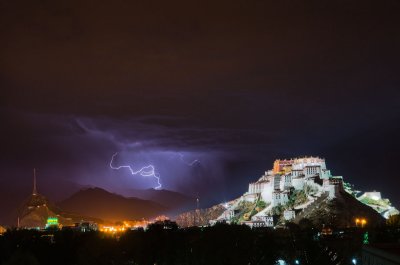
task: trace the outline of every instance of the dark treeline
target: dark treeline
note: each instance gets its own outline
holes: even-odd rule
[[[323,245],[321,240],[316,240],[314,229],[301,229],[297,226],[276,230],[264,228],[252,230],[246,226],[219,224],[212,227],[180,229],[173,227],[166,229],[161,225],[152,225],[145,231],[141,230],[129,231],[118,236],[113,236],[98,232],[81,233],[70,230],[64,230],[51,232],[42,232],[29,230],[9,231],[0,237],[0,264],[118,264],[145,265],[182,264],[221,265],[276,264],[277,260],[281,259],[286,261],[290,264],[295,264],[296,259],[302,264],[331,264],[326,254],[322,251]]]

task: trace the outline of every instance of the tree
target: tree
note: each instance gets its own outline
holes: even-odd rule
[[[27,264],[34,265],[39,265],[39,263],[36,258],[31,252],[27,251],[17,251],[13,253],[9,260],[5,263],[3,264],[10,265],[23,265]]]

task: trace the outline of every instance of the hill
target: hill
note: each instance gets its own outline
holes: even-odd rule
[[[145,200],[149,200],[155,202],[168,208],[170,212],[179,212],[195,208],[196,206],[196,202],[195,198],[190,197],[181,193],[173,191],[163,189],[163,190],[150,189],[142,190],[133,190],[129,190],[123,194]]]
[[[38,193],[34,193],[26,200],[23,203],[17,211],[17,218],[19,218],[19,227],[44,227],[47,221],[47,217],[58,217],[59,224],[66,225],[73,225],[74,221],[72,218],[63,216],[63,212],[53,204],[44,196]]]
[[[176,219],[177,224],[181,227],[202,226],[208,225],[210,220],[216,219],[217,218],[225,211],[225,207],[221,205],[215,205],[215,206],[208,208],[204,209],[194,210],[182,213],[177,216]]]
[[[66,226],[70,226],[77,222],[79,222],[82,220],[95,222],[99,223],[103,222],[99,219],[89,217],[82,215],[66,212],[58,207],[54,204],[46,197],[38,193],[34,193],[29,196],[19,207],[12,212],[8,218],[10,219],[9,225],[13,226],[17,226],[17,221],[19,218],[19,227],[26,227],[30,228],[35,227],[39,227],[43,228],[46,224],[49,217],[57,217],[60,225]]]
[[[267,171],[257,180],[249,185],[248,191],[238,198],[226,203],[217,205],[205,210],[184,213],[178,216],[177,220],[183,225],[192,225],[195,220],[202,225],[222,222],[244,224],[257,227],[264,226],[272,227],[290,222],[299,223],[303,218],[312,221],[315,226],[330,225],[338,227],[348,227],[355,226],[355,219],[360,218],[367,220],[367,226],[376,226],[381,224],[385,221],[382,214],[386,211],[377,211],[378,207],[372,208],[368,200],[369,205],[365,202],[369,197],[380,203],[378,192],[370,192],[371,196],[358,198],[347,189],[349,185],[344,182],[342,176],[333,176],[327,167],[325,159],[317,157],[302,157],[274,161],[272,169]],[[386,209],[390,204],[388,199],[385,204],[379,204],[380,209]]]
[[[325,198],[318,203],[307,208],[293,220],[297,223],[304,219],[308,219],[316,225],[328,224],[337,227],[350,227],[355,225],[355,218],[363,217],[367,220],[369,224],[376,225],[382,224],[386,221],[381,215],[372,208],[362,203],[345,191],[340,191],[334,199]]]
[[[134,197],[128,198],[112,193],[100,188],[89,188],[87,189],[81,190],[74,194],[69,198],[59,203],[58,206],[67,211],[75,213],[94,217],[109,221],[114,221],[129,220],[145,218],[152,218],[162,214],[168,211],[168,208],[152,201],[139,199]]]

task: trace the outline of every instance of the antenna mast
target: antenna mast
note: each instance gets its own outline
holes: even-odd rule
[[[33,172],[33,193],[31,194],[36,195],[37,195],[36,182],[36,170],[34,167]]]

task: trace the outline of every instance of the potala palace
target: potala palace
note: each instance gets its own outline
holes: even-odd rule
[[[351,188],[349,184],[344,182],[342,176],[333,176],[326,166],[326,160],[318,157],[303,157],[293,159],[275,160],[272,169],[267,171],[256,181],[249,184],[248,191],[238,198],[229,202],[222,204],[224,210],[217,218],[209,221],[210,225],[218,222],[222,222],[247,224],[252,227],[263,226],[273,226],[280,222],[291,221],[295,222],[308,215],[312,212],[323,207],[323,204],[336,199],[341,200],[345,196],[352,194],[352,196],[377,211],[383,216],[387,218],[390,214],[395,214],[399,212],[391,206],[389,201],[381,198],[379,192],[374,192],[366,193],[357,198],[356,193]],[[379,206],[373,207],[374,202]],[[386,201],[386,206],[381,203]]]

